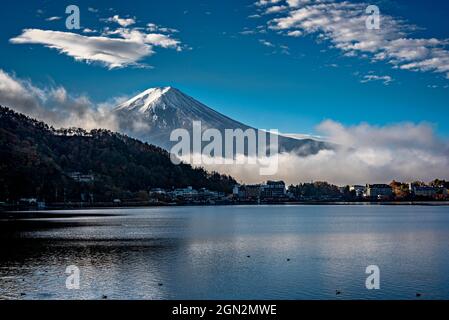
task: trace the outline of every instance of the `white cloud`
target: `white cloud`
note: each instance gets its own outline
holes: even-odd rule
[[[94,30],[93,30],[89,28],[84,28],[83,31],[83,33],[95,33],[98,31]]]
[[[151,33],[153,34],[146,34],[144,38],[144,42],[155,46],[159,46],[165,48],[174,48],[179,50],[181,49],[179,46],[179,41],[173,39],[165,35],[161,34],[157,34]]]
[[[47,47],[58,50],[60,52],[72,57],[76,60],[90,62],[100,62],[111,68],[123,67],[129,65],[135,65],[142,58],[153,54],[152,48],[144,43],[125,39],[102,37],[88,37],[73,33],[47,30],[33,29],[25,29],[21,35],[10,40],[13,44],[41,44]]]
[[[241,33],[239,34],[246,35],[251,35],[256,33],[256,31],[252,30],[244,30],[238,33]]]
[[[158,25],[154,23],[148,23],[147,26],[147,31],[152,32],[172,33],[178,33],[179,31],[179,30],[172,28],[163,27]]]
[[[326,39],[330,41],[332,46],[341,50],[345,56],[370,55],[374,61],[382,60],[391,64],[396,68],[405,70],[440,73],[449,78],[449,52],[447,48],[448,40],[414,38],[410,36],[415,27],[405,24],[402,20],[381,12],[381,28],[377,30],[367,30],[366,25],[366,20],[368,16],[365,11],[369,3],[355,3],[346,1],[338,2],[331,0],[319,0],[315,1],[301,0],[288,0],[289,9],[282,13],[280,17],[269,20],[268,24],[271,29],[293,37],[297,37],[302,35],[317,34],[319,39]],[[264,0],[263,4],[268,12],[271,9],[276,11],[279,4]],[[256,5],[261,6],[260,0]]]
[[[135,24],[136,22],[135,18],[120,18],[120,16],[118,15],[114,15],[114,16],[107,19],[108,22],[114,22],[118,24],[123,27],[127,27]]]
[[[115,30],[105,30],[102,35],[106,36],[117,35],[124,39],[128,40],[132,42],[146,44],[153,46],[159,46],[159,47],[176,49],[180,50],[181,49],[179,41],[171,38],[169,35],[160,34],[156,33],[145,33],[140,30],[136,28],[132,29],[124,28],[119,28]]]
[[[256,6],[263,7],[261,6],[266,6],[280,3],[283,0],[258,0],[260,1],[256,2]]]
[[[118,130],[119,126],[114,114],[110,112],[111,108],[116,105],[115,99],[110,102],[105,102],[97,106],[85,95],[75,96],[71,95],[62,87],[58,87],[40,88],[34,85],[30,81],[20,79],[0,69],[0,105],[5,106],[22,113],[45,122],[57,128],[64,127],[80,127],[89,130],[97,128],[101,128],[113,130]]]
[[[286,0],[287,4],[291,7],[295,8],[300,6],[303,5],[308,4],[312,1],[308,0]]]
[[[89,63],[96,62],[103,64],[111,69],[129,66],[142,66],[139,61],[154,54],[153,47],[158,46],[158,47],[175,49],[181,51],[180,42],[167,35],[152,33],[145,33],[137,28],[120,28],[113,30],[106,28],[102,36],[85,36],[74,33],[48,30],[32,29],[27,29],[23,30],[22,34],[9,40],[15,44],[40,44],[56,50],[73,58],[78,61],[84,61]],[[83,32],[88,33],[95,31],[86,28]]]
[[[137,136],[144,131],[148,130],[148,123],[145,118],[139,117],[131,117],[126,119],[117,117],[112,110],[130,98],[126,96],[120,96],[114,97],[102,102],[96,103],[92,102],[88,96],[71,94],[62,86],[48,87],[38,87],[28,80],[21,79],[0,69],[0,105],[8,107],[14,110],[44,122],[56,128],[70,128],[75,127],[89,130],[101,128]]]
[[[266,40],[262,39],[260,39],[259,42],[263,45],[269,47],[274,47],[274,45],[270,42]]]
[[[289,7],[285,6],[281,5],[282,6],[273,6],[269,7],[265,10],[265,14],[269,14],[278,13],[286,10]]]
[[[409,182],[417,180],[430,181],[436,178],[449,179],[449,141],[438,138],[431,125],[423,124],[403,123],[380,127],[364,124],[348,127],[333,121],[325,121],[318,126],[317,130],[329,140],[341,146],[333,150],[323,150],[316,154],[306,157],[300,157],[294,154],[283,153],[279,156],[278,171],[274,176],[261,176],[259,165],[206,165],[207,169],[214,170],[231,175],[237,179],[249,183],[259,183],[268,179],[280,179],[285,181],[289,184],[296,184],[300,182],[321,181],[328,181],[338,185],[376,183],[388,183],[394,179],[400,181]]]
[[[287,34],[288,36],[295,37],[299,37],[303,35],[303,33],[301,31],[297,30],[293,31],[289,31]]]
[[[44,19],[47,21],[56,21],[62,19],[61,17],[57,16],[53,16],[48,18]]]
[[[382,84],[388,85],[393,81],[392,77],[387,75],[383,76],[375,75],[371,74],[369,75],[365,75],[361,81],[359,82],[364,83],[375,81],[381,81],[384,83]]]

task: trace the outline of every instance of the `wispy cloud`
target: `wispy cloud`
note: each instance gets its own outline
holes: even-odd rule
[[[304,0],[287,0],[288,9],[279,11],[280,1],[257,1],[256,6],[263,9],[266,13],[272,10],[281,15],[270,19],[267,23],[270,29],[288,36],[296,37],[316,34],[319,39],[328,39],[333,47],[340,49],[345,56],[369,55],[373,61],[386,61],[395,68],[412,71],[431,72],[441,74],[449,79],[449,60],[448,41],[434,38],[414,38],[410,36],[416,28],[400,19],[386,14],[381,14],[381,28],[377,30],[367,30],[366,25],[368,3],[355,3],[347,1],[321,0],[314,1]]]
[[[288,9],[288,6],[280,5],[281,6],[277,5],[278,6],[272,6],[267,8],[265,11],[266,14],[270,14],[282,12]]]
[[[149,23],[145,26],[147,27],[147,31],[152,32],[172,33],[178,33],[179,31],[179,30],[172,28],[165,27],[158,25],[154,23]]]
[[[267,47],[275,47],[273,46],[275,45],[270,42],[266,40],[262,39],[260,39],[259,42],[263,45]]]
[[[53,16],[45,19],[47,21],[55,21],[60,20],[63,18],[58,16],[57,16]]]
[[[384,85],[388,85],[393,81],[392,77],[387,75],[383,76],[376,75],[372,74],[368,75],[365,75],[360,82],[363,83],[365,83],[375,81],[382,81]]]
[[[261,7],[270,5],[274,5],[279,3],[283,1],[281,0],[260,0],[256,2],[255,5]]]
[[[240,32],[238,32],[242,35],[249,35],[256,34],[256,31],[252,30],[244,30]]]

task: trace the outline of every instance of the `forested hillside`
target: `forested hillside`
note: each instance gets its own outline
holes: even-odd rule
[[[169,153],[162,149],[117,133],[99,129],[88,132],[81,129],[55,129],[42,122],[37,121],[4,107],[0,107],[0,201],[13,201],[25,197],[32,197],[49,202],[59,202],[69,200],[79,201],[80,194],[85,193],[93,196],[96,201],[109,201],[116,198],[130,198],[156,187],[167,188],[192,186],[197,189],[202,187],[217,191],[230,192],[235,182],[233,178],[215,173],[209,173],[202,169],[193,168],[188,164],[175,165],[171,162]],[[94,177],[91,183],[80,183],[69,176],[75,172]]]

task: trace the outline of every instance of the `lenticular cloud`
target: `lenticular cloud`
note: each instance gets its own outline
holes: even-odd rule
[[[99,63],[111,69],[132,66],[145,66],[140,63],[141,60],[154,54],[154,47],[160,47],[166,49],[175,49],[178,51],[182,50],[180,42],[166,34],[149,32],[147,33],[138,28],[131,28],[121,27],[113,30],[106,28],[104,32],[98,36],[87,36],[74,33],[49,30],[33,29],[26,29],[18,36],[9,40],[14,44],[39,44],[49,48],[58,50],[60,53],[68,55],[76,60],[91,63]],[[123,20],[115,16],[115,20],[122,26],[132,24],[132,21]]]

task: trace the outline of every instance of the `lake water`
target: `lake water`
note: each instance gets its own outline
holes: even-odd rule
[[[416,293],[422,293],[421,299],[449,299],[449,206],[418,206],[341,205],[317,206],[252,206],[186,207],[60,211],[48,213],[58,216],[16,221],[0,220],[0,299],[100,299],[105,295],[110,299],[417,299]],[[365,268],[370,265],[377,265],[380,269],[380,290],[367,290]],[[66,268],[69,264],[80,268],[80,290],[66,289]]]

